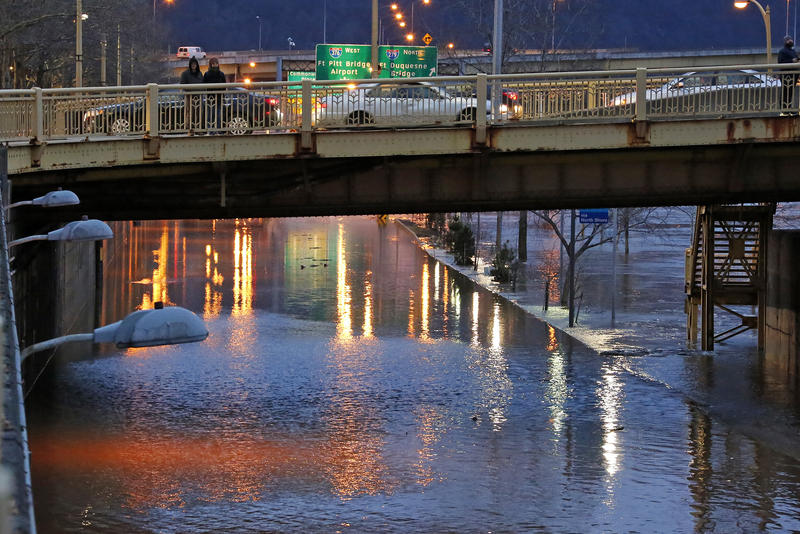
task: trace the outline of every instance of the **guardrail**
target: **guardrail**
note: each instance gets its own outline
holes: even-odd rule
[[[136,136],[230,134],[288,131],[310,132],[321,128],[407,127],[464,125],[484,129],[485,125],[529,123],[682,119],[788,113],[798,109],[793,92],[798,72],[797,67],[784,65],[737,66],[550,73],[340,81],[271,82],[246,84],[150,85],[102,88],[71,88],[0,91],[0,141],[28,140],[37,142],[74,137],[89,139],[111,136]]]

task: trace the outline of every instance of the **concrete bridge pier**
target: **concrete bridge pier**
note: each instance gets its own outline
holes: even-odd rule
[[[800,262],[800,231],[773,231],[770,236],[767,285],[765,365],[786,377],[789,382],[797,383],[800,376],[800,360],[798,356],[800,331],[800,280],[797,275]]]

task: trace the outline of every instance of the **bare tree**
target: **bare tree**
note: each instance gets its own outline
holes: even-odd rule
[[[75,75],[76,5],[74,0],[4,0],[0,5],[0,18],[4,23],[0,31],[0,87],[48,87],[69,86],[73,84]],[[142,79],[130,80],[139,83],[159,80],[162,68],[157,53],[164,33],[152,20],[149,0],[83,0],[83,11],[89,16],[83,23],[84,85],[100,85],[101,42],[115,40],[118,27],[125,51],[133,47],[136,51],[134,71],[141,74]],[[117,55],[111,54],[109,63],[116,67]],[[122,62],[130,63],[130,55],[120,54]]]
[[[565,235],[558,223],[559,210],[539,211],[532,212],[546,223],[553,231],[560,241],[566,252],[568,263],[567,267],[568,273],[562,292],[562,306],[566,297],[569,313],[569,327],[575,326],[575,306],[576,264],[581,255],[590,249],[611,241],[613,236],[608,235],[603,232],[603,226],[599,224],[583,225],[580,232],[576,234],[576,210],[572,209],[570,223],[570,235]]]
[[[541,50],[541,64],[543,65],[548,54],[568,43],[572,45],[577,41],[583,47],[591,47],[602,31],[599,20],[597,3],[590,0],[504,0],[503,50],[499,51],[502,55],[503,71],[509,72],[514,70],[509,60],[523,51],[531,48]],[[454,8],[467,15],[471,20],[477,33],[485,43],[492,43],[493,11],[494,0],[453,0]],[[525,70],[529,70],[529,65],[521,64]],[[492,50],[492,54],[499,52]]]

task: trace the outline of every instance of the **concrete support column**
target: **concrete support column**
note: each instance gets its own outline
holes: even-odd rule
[[[800,333],[800,280],[797,275],[797,265],[800,260],[800,231],[772,231],[769,236],[770,243],[767,264],[764,362],[769,371],[775,374],[776,378],[783,377],[791,381],[797,381],[800,376],[800,358],[798,358],[798,337]]]

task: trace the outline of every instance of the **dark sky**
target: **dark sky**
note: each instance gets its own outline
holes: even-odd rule
[[[644,50],[666,50],[759,47],[766,45],[763,19],[755,5],[743,10],[734,9],[732,0],[594,0],[595,13],[564,27],[560,25],[567,15],[558,18],[556,29],[562,48],[628,48]],[[258,49],[259,31],[258,15],[262,17],[261,36],[263,49],[288,49],[287,39],[291,37],[299,49],[311,49],[323,40],[323,0],[175,0],[172,6],[161,5],[160,13],[171,27],[171,50],[180,45],[197,45],[213,51]],[[421,0],[416,0],[415,29],[428,31],[440,42],[455,41],[460,48],[479,48],[488,37],[464,11],[463,5],[482,5],[490,11],[494,0],[433,0],[430,6],[422,6]],[[367,43],[370,37],[370,0],[327,0],[327,34],[329,43]],[[781,46],[786,27],[786,0],[772,0],[772,41],[775,49]],[[790,0],[789,32],[794,33],[797,0]],[[409,14],[411,0],[397,0]],[[550,0],[530,0],[530,6],[536,3],[550,5]],[[538,48],[535,42],[531,42],[529,48]],[[769,1],[761,0],[765,7]]]

